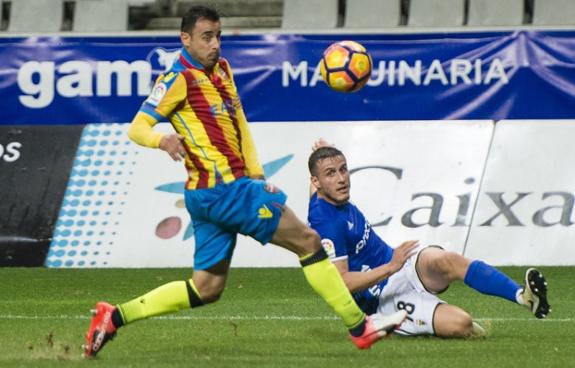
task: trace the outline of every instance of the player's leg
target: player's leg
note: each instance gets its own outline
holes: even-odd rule
[[[218,226],[205,221],[194,219],[193,221],[196,244],[194,259],[194,273],[192,279],[169,282],[134,299],[116,306],[103,302],[97,303],[95,313],[86,336],[86,344],[84,348],[84,356],[93,357],[100,351],[107,342],[115,336],[117,329],[131,323],[152,317],[177,312],[183,309],[199,307],[205,304],[217,301],[225,287],[231,258],[236,240],[236,234],[222,230]]]
[[[434,313],[433,322],[433,326],[436,336],[451,338],[462,338],[472,336],[474,332],[474,328],[471,316],[464,310],[456,306],[443,303],[438,305]]]
[[[439,293],[446,289],[450,283],[456,280],[461,280],[474,289],[484,294],[499,296],[517,303],[517,298],[523,289],[517,283],[501,272],[493,267],[480,261],[471,261],[464,257],[454,252],[446,251],[438,247],[427,247],[420,252],[417,261],[416,268],[422,282],[426,289],[433,293]]]
[[[377,309],[377,315],[388,315],[400,311],[406,311],[407,317],[393,333],[406,336],[421,335],[434,335],[434,314],[437,309],[443,302],[436,295],[432,294],[425,290],[415,270],[416,257],[409,258],[402,268],[391,276],[381,292],[379,298],[379,303]]]
[[[430,292],[436,294],[443,292],[448,288],[451,282],[464,279],[470,264],[470,261],[456,253],[443,250],[442,248],[435,246],[430,246],[420,250],[417,256],[415,267],[418,275],[425,289]]]
[[[339,273],[335,267],[329,260],[321,245],[319,235],[299,220],[289,207],[284,206],[279,223],[273,235],[271,242],[289,250],[298,255],[306,279],[312,287],[334,310],[343,320],[348,329],[352,329],[362,324],[365,316],[353,300]]]
[[[546,283],[542,274],[534,269],[527,270],[526,279],[526,287],[522,287],[508,276],[494,267],[478,260],[471,261],[457,253],[446,251],[438,247],[427,247],[421,251],[417,259],[416,270],[425,288],[433,293],[439,293],[445,290],[452,281],[459,280],[464,281],[466,285],[484,294],[497,296],[522,305],[529,307],[538,318],[544,318],[550,311],[546,296]]]
[[[163,285],[145,294],[127,302],[116,306],[103,302],[97,303],[96,310],[86,337],[87,343],[84,347],[84,357],[95,357],[106,343],[116,335],[117,329],[131,323],[152,317],[177,312],[183,309],[193,308],[217,301],[225,286],[229,267],[229,261],[224,260],[206,270],[199,270],[194,272],[192,279],[181,281],[174,281]]]
[[[351,329],[358,327],[362,330],[365,320],[365,316],[354,301],[335,266],[328,260],[327,255],[321,246],[319,235],[299,220],[291,209],[285,205],[287,197],[283,192],[263,181],[244,179],[234,183],[225,194],[218,199],[219,206],[214,206],[213,216],[217,208],[226,208],[227,211],[217,214],[222,226],[231,226],[239,232],[250,236],[264,244],[271,242],[293,252],[299,257],[306,279],[311,286],[335,311],[343,320],[346,326]]]
[[[188,280],[170,282],[159,287],[145,294],[125,303],[117,305],[120,319],[115,324],[117,328],[127,324],[152,317],[177,312],[183,309],[194,308],[217,301],[224,289],[227,278],[230,263],[227,259],[205,270],[200,270],[194,271],[192,278]]]
[[[217,301],[224,289],[228,274],[231,258],[236,242],[236,234],[223,230],[218,226],[203,220],[193,219],[195,243],[194,262],[194,272],[192,278],[188,280],[170,282],[128,302],[118,305],[119,314],[121,315],[123,324],[127,324],[150,317],[176,312],[182,309],[193,308]]]
[[[380,339],[402,322],[406,318],[406,314],[401,311],[388,314],[366,317],[354,300],[335,266],[331,263],[321,245],[319,235],[299,220],[290,208],[284,205],[279,223],[273,235],[271,242],[292,251],[299,256],[300,262],[306,279],[310,285],[336,313],[341,318],[348,329],[353,343],[360,349],[368,349],[374,343]]]
[[[436,335],[442,337],[467,337],[482,331],[481,327],[474,323],[468,313],[458,307],[447,304],[423,285],[422,275],[418,271],[417,266],[422,264],[425,248],[415,256],[407,260],[403,267],[390,277],[379,297],[378,314],[389,314],[402,309],[408,313],[407,319],[394,332],[401,335]],[[445,284],[436,283],[437,290],[445,289]]]
[[[265,182],[246,179],[242,179],[232,184],[224,196],[218,199],[218,203],[225,203],[225,211],[217,216],[220,226],[225,226],[252,237],[263,244],[272,243],[289,250],[298,255],[307,281],[312,287],[334,310],[341,317],[351,333],[353,342],[360,348],[368,348],[376,341],[384,335],[385,331],[378,329],[381,324],[377,324],[367,318],[355,302],[335,266],[329,261],[327,255],[321,246],[320,239],[316,232],[311,229],[298,219],[292,210],[285,205],[287,197],[283,192]]]

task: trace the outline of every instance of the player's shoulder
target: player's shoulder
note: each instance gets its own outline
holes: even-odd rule
[[[313,193],[315,194],[310,198],[309,215],[310,222],[315,223],[333,224],[337,224],[345,220],[345,213],[339,210],[334,206],[326,201],[322,199],[317,197],[317,193]]]
[[[348,212],[354,214],[361,215],[359,216],[365,217],[362,212],[357,205],[351,201],[351,200],[347,202],[346,207]]]
[[[171,65],[171,66],[168,70],[164,71],[158,78],[157,82],[162,82],[168,87],[175,83],[178,80],[183,80],[184,78],[183,74],[187,69],[185,65],[178,59]]]
[[[169,71],[161,75],[161,77],[160,81],[168,86],[172,85],[179,78],[183,78],[182,73],[179,71]]]

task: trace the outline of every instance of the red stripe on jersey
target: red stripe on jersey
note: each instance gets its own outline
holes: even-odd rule
[[[245,164],[240,158],[233,153],[226,140],[222,129],[219,125],[216,118],[212,115],[209,102],[203,93],[193,74],[190,70],[184,70],[183,74],[186,80],[188,89],[187,94],[187,98],[190,105],[203,125],[210,141],[227,159],[233,175],[236,179],[245,176],[244,172]]]
[[[179,59],[180,62],[187,68],[191,68],[198,69],[192,65],[188,62],[182,54],[180,54]]]
[[[196,189],[208,188],[208,184],[209,174],[205,167],[197,155],[194,154],[185,142],[182,143],[188,155],[199,175],[199,178],[195,188]],[[190,167],[186,161],[185,165],[189,172],[195,168]],[[187,178],[186,187],[187,188],[191,178]]]
[[[220,77],[216,76],[213,81],[214,85],[222,97],[225,105],[228,110],[229,115],[231,119],[236,132],[236,133],[241,153],[241,133],[237,119],[234,105],[233,100],[225,88]],[[220,59],[219,64],[220,68],[224,71],[229,79],[230,75],[228,71],[228,67],[226,62],[222,59]]]

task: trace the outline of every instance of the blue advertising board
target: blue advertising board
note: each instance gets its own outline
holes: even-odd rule
[[[223,37],[222,55],[230,61],[249,121],[343,121],[366,120],[507,119],[554,119],[575,117],[575,31],[531,31],[523,30],[504,32],[413,34],[301,35],[274,34],[227,36]],[[53,37],[0,38],[0,124],[72,124],[129,122],[149,92],[155,76],[169,67],[178,53],[181,41],[176,37]],[[328,88],[320,77],[318,64],[325,47],[344,38],[363,43],[372,57],[374,67],[368,86],[355,93],[338,93]]]

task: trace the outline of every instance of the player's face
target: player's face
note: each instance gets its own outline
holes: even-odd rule
[[[312,183],[315,187],[319,196],[330,203],[337,205],[345,204],[350,199],[350,175],[347,166],[346,160],[344,156],[335,156],[337,157],[327,158],[317,162],[317,176],[312,176]]]
[[[196,21],[194,28],[189,32],[183,32],[180,34],[182,43],[189,54],[197,61],[203,65],[205,69],[210,70],[213,68],[218,61],[220,56],[221,36],[221,26],[219,21],[215,22],[202,18],[201,18]]]

